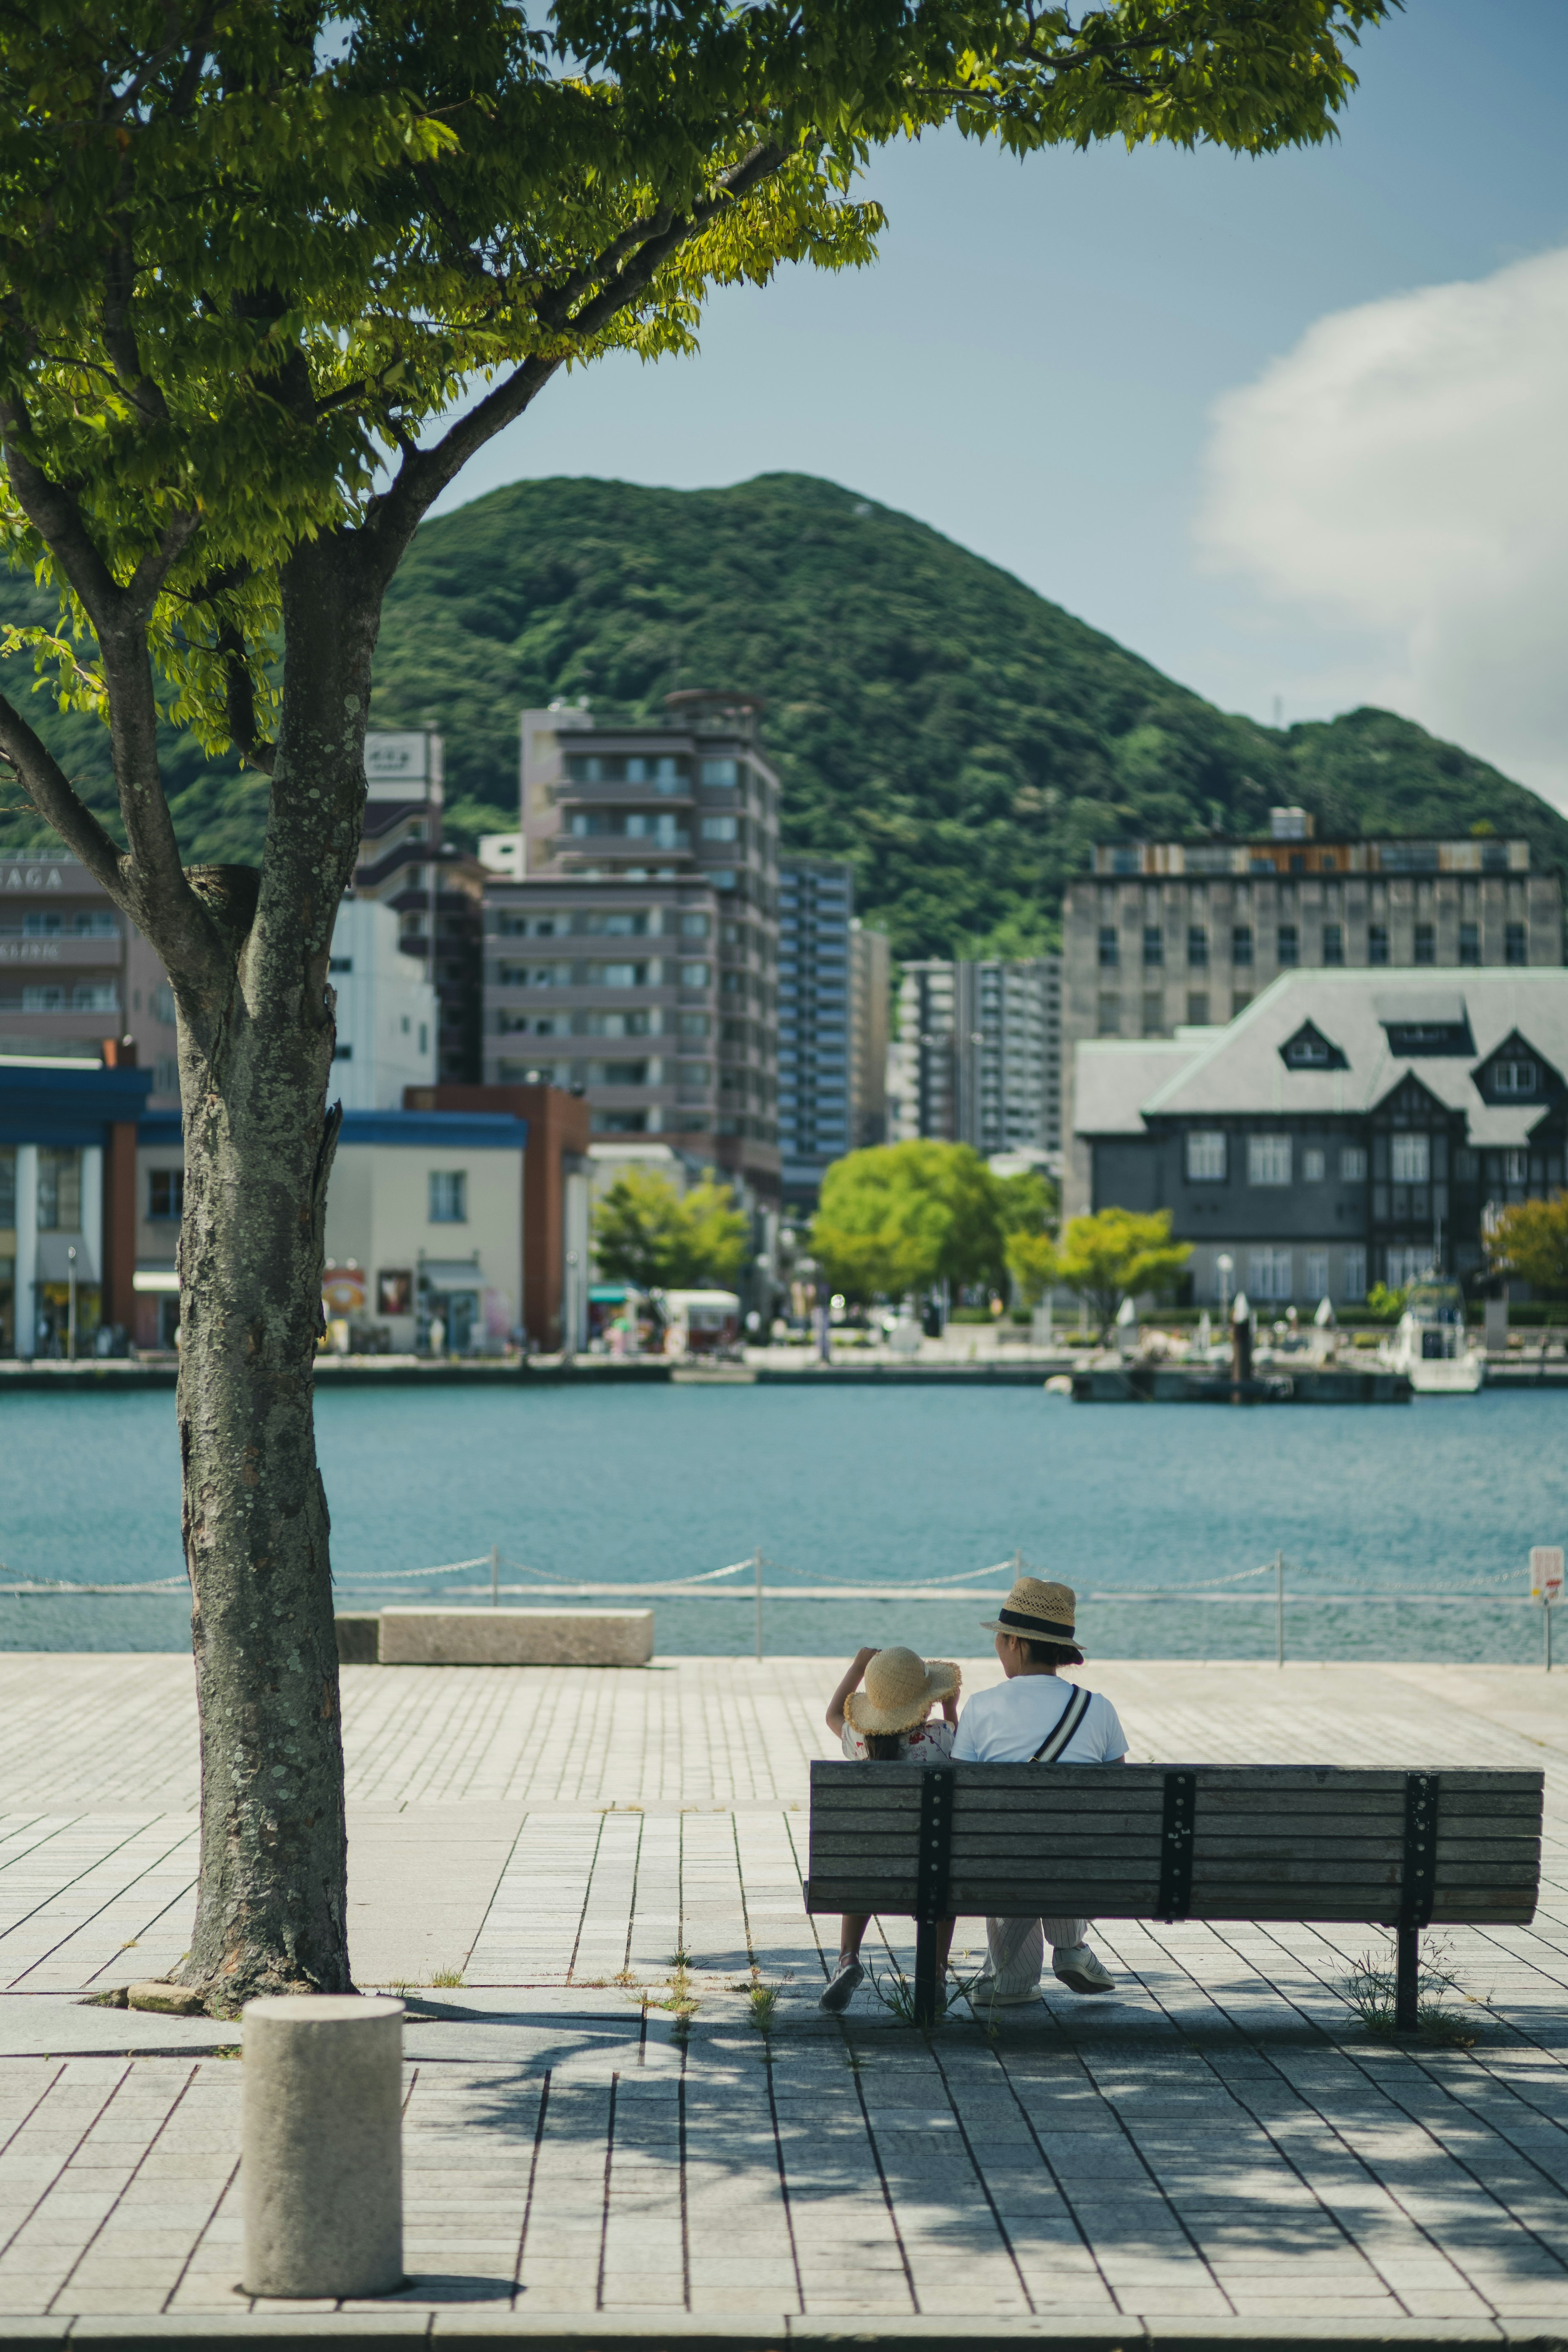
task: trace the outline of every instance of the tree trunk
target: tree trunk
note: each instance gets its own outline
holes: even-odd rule
[[[201,1735],[202,1838],[196,1930],[181,1974],[219,2014],[262,1992],[352,1990],[346,1927],[346,1844],[340,1704],[326,1502],[313,1442],[313,1368],[320,1328],[327,1186],[341,1115],[326,1106],[335,1036],[326,971],[335,910],[357,854],[363,812],[363,740],[375,619],[355,621],[330,540],[303,551],[286,574],[284,711],[263,869],[194,869],[190,875],[234,956],[227,992],[177,990],[185,1157],[178,1413]]]

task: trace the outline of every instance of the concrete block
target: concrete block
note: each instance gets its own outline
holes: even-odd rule
[[[334,1620],[339,1664],[375,1664],[379,1662],[380,1617],[374,1613],[337,1613]]]
[[[577,1664],[626,1666],[646,1664],[653,1654],[654,1619],[652,1610],[462,1608],[393,1607],[381,1612],[379,1658],[382,1664]]]
[[[244,2291],[252,2296],[299,2298],[363,2296],[395,2293],[403,2286],[401,2120],[403,2002],[382,1997],[294,1995],[253,2000],[242,2011],[244,2045],[241,2184],[245,2220]]]

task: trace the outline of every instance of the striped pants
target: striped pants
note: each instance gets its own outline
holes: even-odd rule
[[[1087,1940],[1089,1922],[1083,1917],[1048,1916],[1041,1917],[986,1918],[990,1975],[994,1979],[998,1993],[1027,1993],[1040,1982],[1047,1941],[1054,1949],[1078,1945]]]

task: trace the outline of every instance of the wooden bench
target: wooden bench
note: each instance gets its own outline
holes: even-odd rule
[[[915,2020],[928,2025],[940,2014],[935,1930],[947,1916],[1058,1916],[1180,1921],[1270,1920],[1374,1925],[1397,1930],[1396,2031],[1415,2031],[1418,1934],[1426,1926],[1528,1924],[1538,1900],[1543,1773],[1529,1770],[1416,1771],[1289,1766],[960,1764],[916,1769],[906,1764],[812,1762],[807,1913],[902,1914],[916,1919]]]

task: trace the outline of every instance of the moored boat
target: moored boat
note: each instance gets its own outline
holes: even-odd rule
[[[1393,1338],[1379,1353],[1390,1369],[1405,1373],[1415,1394],[1463,1395],[1477,1392],[1485,1381],[1485,1352],[1469,1345],[1466,1329],[1463,1291],[1457,1282],[1432,1276],[1413,1283],[1407,1291],[1405,1310]]]

